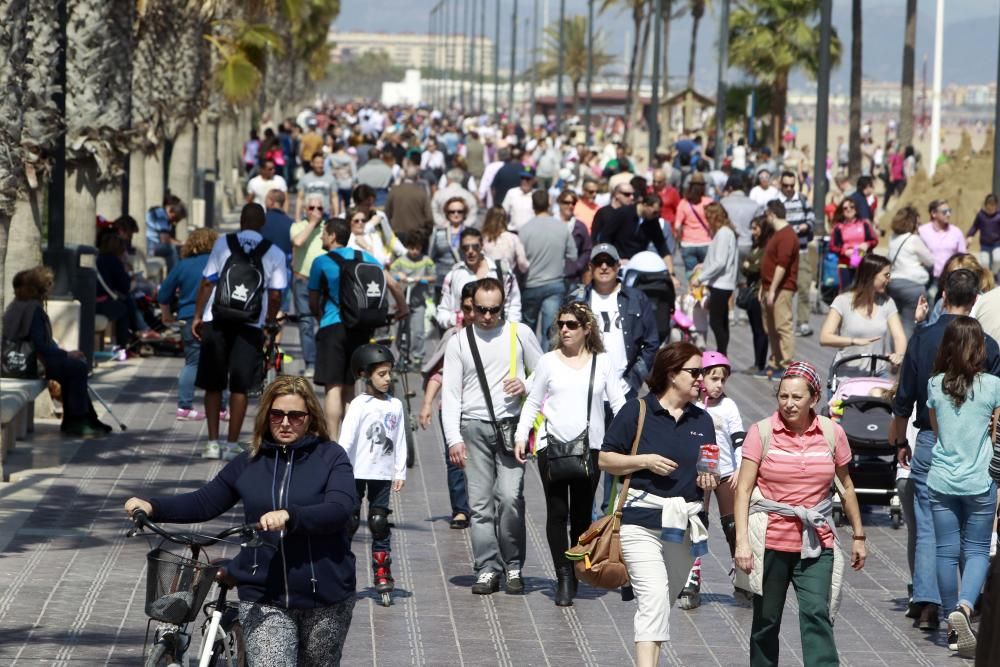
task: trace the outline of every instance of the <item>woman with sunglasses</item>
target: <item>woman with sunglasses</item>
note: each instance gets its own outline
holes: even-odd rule
[[[309,664],[339,665],[355,602],[355,559],[350,548],[350,526],[356,500],[354,475],[347,453],[329,438],[324,414],[308,379],[282,375],[263,391],[250,448],[225,466],[212,481],[192,493],[155,497],[148,500],[133,497],[124,504],[128,515],[139,508],[159,522],[203,523],[221,515],[242,502],[246,522],[258,525],[268,546],[242,549],[226,566],[227,573],[238,581],[239,611],[250,666]]]
[[[839,203],[834,214],[829,250],[838,255],[838,269],[839,289],[841,293],[850,288],[853,283],[863,256],[878,244],[878,236],[871,222],[857,217],[857,206],[851,198],[845,198]]]
[[[533,374],[532,387],[521,412],[515,436],[515,458],[522,464],[526,461],[528,435],[540,411],[545,415],[545,437],[539,437],[536,442],[539,469],[546,501],[546,535],[556,573],[555,605],[572,606],[577,586],[573,566],[564,553],[579,535],[586,531],[591,522],[594,496],[600,476],[598,465],[599,450],[604,437],[604,400],[608,401],[615,414],[625,403],[624,394],[604,347],[594,314],[585,303],[573,302],[560,308],[552,331],[554,349],[542,356]],[[553,437],[565,443],[582,437],[588,446],[588,458],[576,475],[568,479],[551,470],[547,445]]]
[[[593,245],[590,234],[583,222],[576,218],[577,196],[571,189],[564,189],[558,196],[559,219],[566,224],[576,246],[577,252],[577,260],[566,260],[564,276],[567,294],[572,293],[581,284],[589,284],[589,263],[590,253]]]
[[[367,252],[374,257],[384,266],[388,266],[392,260],[391,254],[386,249],[381,236],[378,232],[376,226],[368,223],[374,218],[375,214],[374,210],[368,211],[355,207],[349,211],[349,220],[351,232],[347,247]]]
[[[686,582],[695,557],[707,552],[707,531],[699,515],[703,507],[704,491],[714,490],[718,484],[718,475],[698,471],[703,446],[715,444],[715,429],[711,416],[695,404],[699,396],[702,371],[700,350],[689,342],[668,344],[658,351],[646,383],[650,390],[644,397],[627,402],[607,430],[598,462],[603,470],[617,476],[631,475],[630,487],[622,511],[620,532],[622,553],[637,604],[634,620],[636,659],[638,667],[651,667],[657,664],[661,645],[670,639],[669,622],[670,611]],[[640,403],[645,405],[640,431]],[[638,434],[636,454],[630,452]]]

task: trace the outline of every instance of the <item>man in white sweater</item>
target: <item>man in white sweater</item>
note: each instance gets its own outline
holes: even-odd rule
[[[472,519],[470,531],[477,579],[471,590],[476,594],[490,594],[499,590],[501,575],[506,571],[506,592],[523,593],[523,582],[521,576],[526,542],[523,487],[524,469],[499,439],[512,434],[518,419],[528,371],[536,367],[542,352],[536,338],[527,327],[505,322],[502,318],[504,296],[500,283],[494,277],[479,279],[474,296],[474,325],[450,339],[445,352],[442,399],[442,418],[450,461],[466,471]],[[472,335],[482,361],[484,379],[492,409],[488,405],[476,367],[468,331]]]

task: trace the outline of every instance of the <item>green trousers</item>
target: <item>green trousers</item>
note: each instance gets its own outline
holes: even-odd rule
[[[828,607],[833,566],[833,550],[824,548],[818,558],[802,559],[799,553],[765,550],[763,567],[762,594],[754,596],[752,629],[750,644],[750,663],[752,667],[776,667],[779,663],[779,635],[789,582],[795,587],[799,609],[799,621],[804,667],[837,666],[839,661]]]

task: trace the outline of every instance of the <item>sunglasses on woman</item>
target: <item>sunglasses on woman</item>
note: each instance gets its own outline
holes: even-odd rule
[[[557,325],[559,330],[566,328],[571,331],[575,331],[581,327],[581,323],[576,320],[558,320]]]
[[[695,379],[697,379],[703,375],[703,368],[683,368],[680,370],[688,373]]]
[[[294,427],[302,426],[309,413],[302,411],[284,411],[272,408],[268,412],[269,422],[275,426],[284,422],[286,416],[290,425]]]

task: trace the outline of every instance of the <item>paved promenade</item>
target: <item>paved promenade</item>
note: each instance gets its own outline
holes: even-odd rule
[[[182,360],[159,357],[101,366],[94,384],[129,428],[127,432],[84,443],[60,439],[55,421],[41,421],[32,441],[19,441],[10,459],[11,483],[0,484],[0,665],[137,665],[143,650],[146,541],[127,538],[122,504],[129,496],[187,492],[214,476],[222,464],[198,458],[205,424],[174,421],[176,376]],[[393,498],[393,567],[397,587],[392,608],[378,606],[371,585],[366,527],[357,534],[358,600],[344,656],[344,665],[622,665],[633,661],[632,628],[633,603],[623,603],[617,594],[583,587],[574,608],[560,609],[553,605],[551,584],[554,574],[544,536],[545,507],[536,466],[530,464],[526,480],[528,543],[525,596],[472,596],[471,550],[467,531],[449,530],[443,449],[437,430],[418,433],[417,465],[409,473],[405,489]],[[944,633],[928,635],[914,629],[902,613],[906,596],[905,530],[893,530],[884,510],[866,516],[869,556],[865,571],[848,573],[836,633],[843,666],[966,664],[944,648]],[[746,665],[752,611],[735,604],[727,574],[730,564],[727,547],[713,514],[710,551],[703,568],[702,607],[688,613],[675,608],[671,620],[672,639],[662,657],[662,665]],[[774,385],[737,372],[728,385],[747,423],[772,411]],[[802,665],[794,595],[790,592],[782,639],[782,665]],[[737,369],[750,365],[749,329],[734,326],[731,352]],[[832,355],[813,339],[798,339],[799,355],[825,369]],[[243,521],[238,509],[202,528],[211,532]],[[286,327],[289,352],[295,355],[295,331]]]

